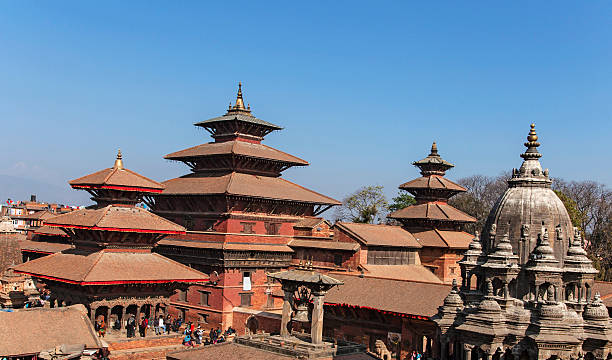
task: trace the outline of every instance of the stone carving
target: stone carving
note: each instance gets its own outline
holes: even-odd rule
[[[391,360],[392,358],[390,351],[387,348],[385,344],[382,340],[376,340],[375,345],[375,352],[378,358],[385,360]]]

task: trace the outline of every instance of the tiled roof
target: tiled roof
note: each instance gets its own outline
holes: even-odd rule
[[[311,248],[331,250],[354,251],[359,250],[359,244],[355,243],[347,242],[343,242],[327,240],[311,240],[293,239],[288,245],[295,248]]]
[[[407,190],[414,189],[428,188],[435,189],[442,189],[460,192],[466,191],[467,190],[463,187],[441,176],[433,175],[429,176],[420,177],[400,185],[399,188]]]
[[[257,158],[266,159],[298,165],[308,165],[307,161],[268,146],[261,144],[235,140],[217,143],[214,142],[203,144],[186,149],[166,155],[164,159],[177,160],[227,154],[233,154]]]
[[[600,293],[601,299],[607,308],[608,307],[612,307],[612,282],[600,281],[595,281],[593,287],[593,293]]]
[[[305,228],[310,229],[314,228],[320,224],[327,221],[323,218],[319,217],[316,217],[312,218],[304,218],[298,222],[294,225],[294,228]]]
[[[47,226],[49,225],[43,225],[34,231],[34,234],[49,236],[59,236],[66,237],[68,236],[64,231],[57,227]]]
[[[442,281],[427,268],[425,266],[417,264],[409,265],[375,265],[366,264],[361,265],[365,271],[365,276],[390,279],[414,281],[434,283],[442,283]]]
[[[31,354],[37,354],[43,351],[50,350],[61,345],[84,344],[86,349],[98,349],[104,347],[96,334],[92,324],[83,305],[75,305],[61,308],[39,308],[25,309],[8,312],[0,312],[0,356],[4,357]]]
[[[353,236],[354,238],[368,246],[393,246],[400,247],[421,248],[421,244],[415,239],[411,233],[398,226],[375,224],[347,223],[339,222],[334,225],[334,226]]]
[[[282,178],[261,176],[234,172],[226,175],[206,177],[199,177],[192,175],[188,175],[163,182],[166,187],[161,195],[184,195],[225,194],[279,200],[284,200],[318,204],[340,205],[341,203],[336,200],[300,186]]]
[[[412,205],[394,212],[388,216],[391,218],[398,219],[423,219],[447,221],[466,222],[476,222],[477,220],[473,217],[445,203],[430,202],[417,205]]]
[[[44,220],[54,216],[56,216],[56,214],[46,210],[42,210],[44,211],[37,211],[31,214],[27,214],[19,217],[22,219],[35,220]]]
[[[413,236],[425,247],[435,247],[461,249],[467,249],[474,236],[468,233],[461,231],[453,231],[433,229],[434,230],[429,230],[417,232],[412,232]]]
[[[277,252],[285,252],[292,253],[293,251],[291,248],[284,244],[265,244],[249,243],[227,242],[216,242],[192,240],[168,238],[161,240],[156,244],[159,246],[177,246],[195,248],[242,251],[254,251]]]
[[[337,273],[331,273],[330,275],[344,282],[344,285],[331,289],[326,295],[324,300],[326,304],[346,304],[412,315],[431,317],[437,313],[437,308],[448,294],[450,290],[449,285],[400,280],[382,279],[367,276],[363,277]]]
[[[43,253],[51,254],[60,252],[64,250],[71,249],[73,246],[70,244],[49,242],[35,241],[27,240],[22,242],[21,243],[21,250],[24,251]]]
[[[144,209],[136,207],[128,206],[109,205],[99,209],[87,209],[79,210],[64,214],[48,219],[45,224],[51,226],[55,226],[69,228],[84,228],[94,230],[104,230],[127,231],[153,233],[180,234],[185,233],[185,228],[150,212]]]
[[[183,282],[200,282],[208,280],[208,276],[177,262],[158,254],[145,251],[140,252],[112,250],[108,249],[95,252],[89,252],[76,248],[33,260],[16,266],[15,271],[29,274],[33,276],[81,285],[98,285],[124,283],[161,283],[178,281]]]
[[[334,285],[341,285],[344,283],[342,281],[332,277],[315,271],[305,270],[289,270],[287,271],[282,271],[269,274],[268,273],[268,277],[275,279],[293,281],[303,283],[317,284]]]
[[[69,181],[69,184],[74,188],[103,188],[125,190],[130,190],[131,187],[135,190],[146,192],[160,192],[164,186],[157,182],[128,169],[115,167],[112,167]]]
[[[209,127],[209,126],[219,122],[236,121],[246,122],[250,123],[264,126],[276,130],[280,130],[283,128],[278,126],[255,117],[251,115],[241,114],[228,114],[221,116],[195,123],[194,125],[204,127]]]

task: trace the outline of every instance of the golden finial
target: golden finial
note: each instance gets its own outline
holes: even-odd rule
[[[530,142],[536,142],[538,139],[538,137],[535,130],[535,125],[533,122],[530,126],[531,128],[528,136],[527,139]]]
[[[122,154],[120,149],[119,148],[116,159],[114,166],[115,169],[123,169]]]
[[[245,110],[243,99],[243,97],[241,87],[241,82],[239,82],[239,87],[237,95],[236,103],[234,107],[234,109],[239,110]]]
[[[436,142],[434,141],[432,144],[431,149],[431,154],[429,155],[438,155],[438,150]]]

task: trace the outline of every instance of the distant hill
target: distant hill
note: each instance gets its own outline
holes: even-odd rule
[[[69,185],[61,186],[44,182],[44,179],[39,180],[17,177],[6,175],[0,175],[0,203],[5,204],[7,199],[18,200],[30,200],[30,195],[35,194],[39,202],[58,203],[68,205],[87,205],[91,203],[90,197],[88,193],[84,191],[79,191],[71,189]]]

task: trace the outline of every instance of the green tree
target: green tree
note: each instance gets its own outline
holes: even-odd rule
[[[342,205],[336,210],[336,220],[341,221],[348,221],[362,223],[382,223],[385,218],[388,211],[388,203],[383,191],[383,186],[365,186],[344,198]]]
[[[560,190],[553,190],[556,194],[563,203],[569,215],[572,222],[573,226],[578,227],[581,232],[582,230],[582,223],[583,225],[585,215],[581,212],[578,209],[576,201],[562,191]]]
[[[390,212],[394,212],[415,204],[416,202],[415,198],[406,191],[404,190],[399,190],[397,197],[392,198],[393,202],[388,207]]]

